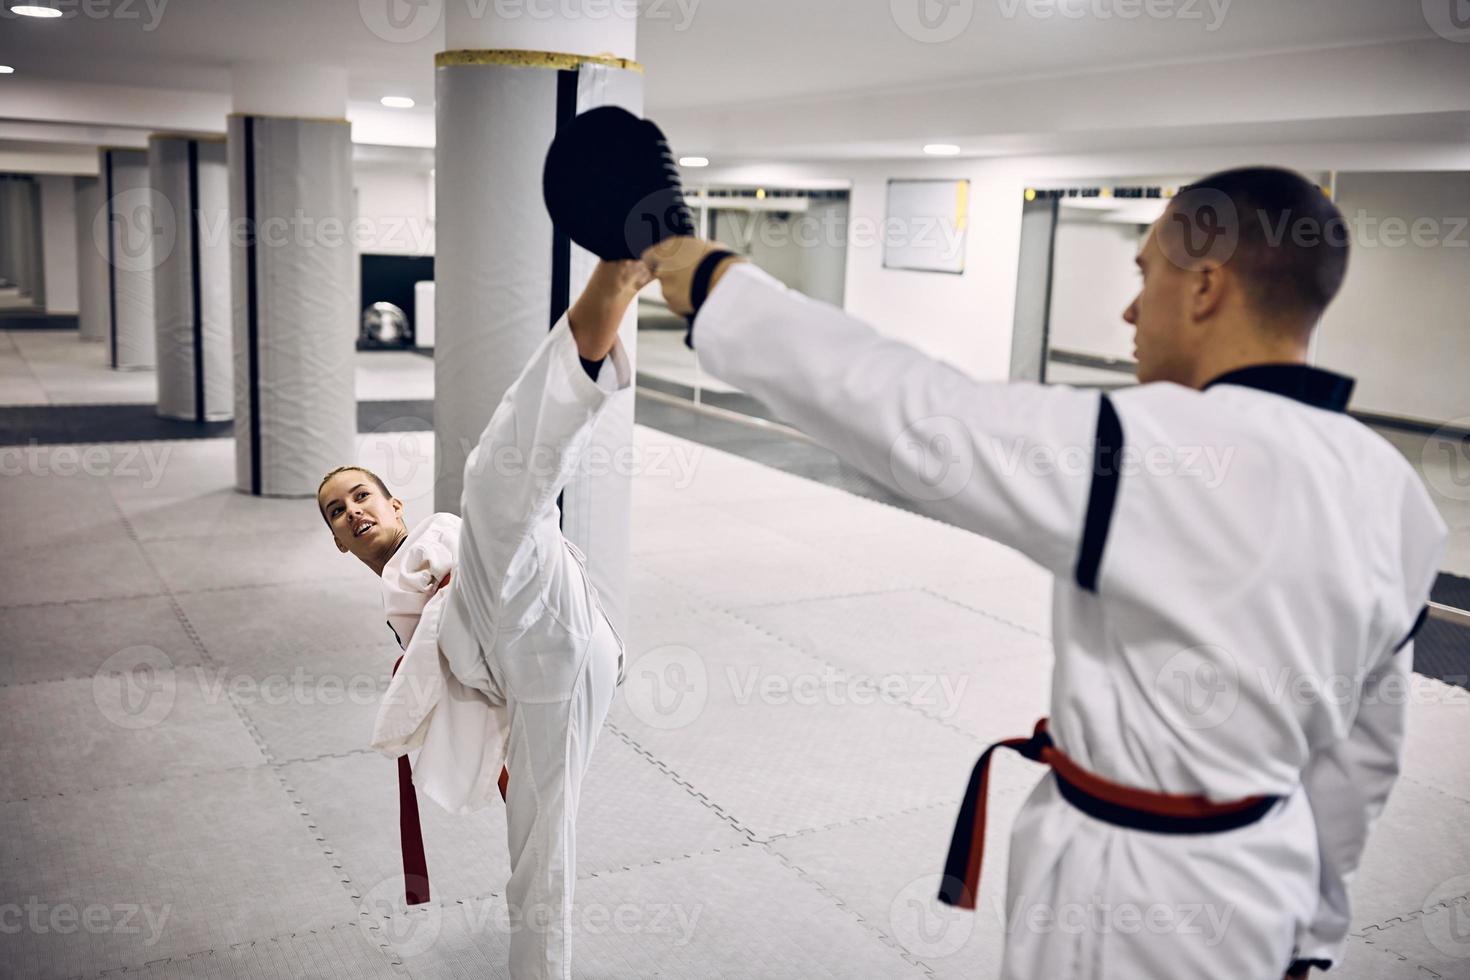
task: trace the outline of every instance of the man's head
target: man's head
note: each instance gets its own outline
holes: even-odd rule
[[[402,501],[391,495],[382,480],[372,471],[356,466],[344,466],[333,470],[324,477],[317,493],[319,510],[331,531],[340,552],[353,554],[379,574],[407,534]]]
[[[1143,279],[1140,291],[1122,316],[1134,326],[1139,382],[1166,380],[1197,387],[1208,381],[1209,366],[1256,353],[1304,351],[1312,330],[1343,282],[1349,251],[1347,227],[1339,211],[1320,188],[1296,173],[1276,168],[1256,167],[1220,172],[1182,189],[1151,229],[1136,260]]]

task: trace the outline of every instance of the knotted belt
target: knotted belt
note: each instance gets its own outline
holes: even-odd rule
[[[983,859],[989,767],[992,754],[1000,747],[1014,750],[1026,758],[1052,767],[1061,795],[1073,805],[1096,818],[1125,828],[1177,834],[1220,832],[1245,826],[1261,818],[1281,797],[1260,795],[1222,803],[1211,802],[1206,796],[1163,793],[1123,786],[1089,772],[1056,747],[1047,730],[1048,718],[1041,718],[1029,738],[1011,738],[994,743],[985,750],[974,767],[957,818],[939,894],[940,902],[964,909],[975,909]]]
[[[397,758],[400,805],[400,840],[406,904],[410,906],[427,903],[431,900],[426,856],[415,789],[413,782],[409,756],[405,753]],[[503,801],[507,798],[508,770],[503,766],[498,781],[498,788]],[[449,583],[452,573],[447,573],[437,586],[441,590]],[[395,674],[404,657],[400,656],[392,666]]]

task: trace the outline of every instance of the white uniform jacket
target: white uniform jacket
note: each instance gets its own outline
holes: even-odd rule
[[[507,718],[504,704],[494,702],[483,692],[465,687],[450,671],[438,648],[438,634],[450,587],[440,590],[439,585],[456,567],[460,540],[461,518],[440,512],[415,526],[383,570],[381,588],[387,620],[405,653],[381,702],[371,744],[375,749],[394,757],[419,748],[412,770],[416,789],[447,811],[455,814],[474,812],[498,797],[497,783],[506,755]]]
[[[1148,384],[1108,394],[1062,386],[981,382],[743,264],[729,269],[698,313],[691,338],[709,372],[747,392],[870,476],[922,502],[932,515],[1014,547],[1054,573],[1051,732],[1058,747],[1091,772],[1128,787],[1228,801],[1263,793],[1286,798],[1257,824],[1225,833],[1177,837],[1119,829],[1062,801],[1048,773],[1017,820],[1007,901],[1014,916],[1020,903],[1196,901],[1231,905],[1228,942],[1191,943],[1177,934],[1008,931],[1005,977],[1180,977],[1278,980],[1293,958],[1330,962],[1339,956],[1351,917],[1345,888],[1398,771],[1414,630],[1422,617],[1447,531],[1412,467],[1389,444],[1344,412],[1352,379],[1303,365],[1264,365],[1230,373],[1199,391],[1170,383]]]

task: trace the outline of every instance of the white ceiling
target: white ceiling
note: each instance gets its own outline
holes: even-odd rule
[[[639,59],[647,66],[647,111],[667,124],[683,151],[712,149],[728,157],[912,155],[922,139],[952,139],[972,154],[1012,153],[1139,138],[1150,128],[1183,129],[1209,125],[1213,108],[1224,105],[1230,125],[1280,127],[1299,121],[1326,128],[1321,138],[1347,138],[1355,128],[1348,118],[1417,115],[1421,122],[1379,127],[1394,137],[1465,139],[1470,97],[1470,46],[1439,38],[1427,22],[1421,0],[640,0]],[[372,33],[363,13],[412,0],[86,0],[108,17],[85,16],[81,0],[65,0],[73,14],[53,21],[0,16],[0,61],[17,72],[0,78],[0,119],[166,128],[222,128],[230,87],[230,64],[247,60],[343,65],[349,72],[349,109],[360,142],[432,144],[433,55],[443,47],[443,24],[410,44],[387,41]],[[1361,77],[1397,96],[1354,110],[1345,98],[1281,109],[1303,87],[1340,88],[1335,72]],[[1195,78],[1207,78],[1192,119],[1177,105],[1151,116],[1146,97],[1150,83],[1166,102]],[[1096,105],[1112,88],[1128,100],[1091,126],[1069,117],[1068,105]],[[1463,98],[1433,93],[1419,104],[1420,71],[1463,84]],[[954,38],[928,44],[914,12],[921,3]],[[420,105],[398,115],[375,104],[385,94],[408,94]],[[513,0],[526,8],[558,8],[580,0]],[[1447,112],[1459,130],[1446,137],[1429,118]],[[494,4],[505,0],[417,0],[439,11],[445,3]],[[1305,78],[1294,68],[1306,59],[1321,68]],[[1272,88],[1271,72],[1280,72],[1283,88]],[[917,99],[926,111],[904,109]]]

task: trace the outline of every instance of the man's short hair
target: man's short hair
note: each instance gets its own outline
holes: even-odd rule
[[[1282,317],[1315,322],[1336,295],[1344,279],[1349,255],[1349,233],[1341,212],[1321,188],[1296,172],[1274,167],[1250,167],[1217,172],[1181,189],[1170,205],[1170,226],[1165,235],[1174,233],[1176,247],[1185,247],[1176,234],[1201,231],[1197,245],[1214,229],[1208,240],[1221,242],[1218,257],[1238,274],[1253,306],[1270,320]]]
[[[319,484],[317,495],[319,511],[330,528],[330,522],[320,501],[320,493],[327,483],[335,476],[345,472],[359,472],[365,475],[382,493],[386,497],[391,499],[392,495],[381,478],[374,472],[364,467],[356,465],[344,465],[336,468],[326,474]]]

